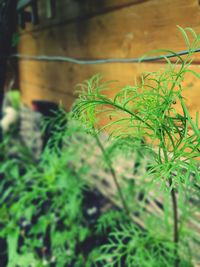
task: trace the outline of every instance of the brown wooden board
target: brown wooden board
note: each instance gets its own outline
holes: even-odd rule
[[[65,105],[68,111],[76,96],[77,84],[82,82],[98,72],[102,75],[105,81],[110,80],[117,80],[111,86],[110,96],[113,96],[115,92],[125,85],[135,85],[135,80],[139,81],[140,77],[146,72],[159,70],[165,66],[162,64],[118,64],[96,65],[90,65],[86,67],[83,65],[76,65],[68,63],[51,63],[27,61],[22,61],[20,64],[20,69],[19,71],[20,75],[19,79],[21,88],[22,88],[23,100],[29,104],[31,99],[40,98],[50,100],[53,96],[56,101],[62,101],[63,105]],[[200,100],[200,81],[194,75],[186,75],[183,85],[185,89],[184,95],[186,99],[189,110],[190,109],[192,116],[195,116],[197,110],[200,112],[199,98]],[[199,66],[191,66],[190,68],[199,72],[200,74]],[[72,102],[69,103],[68,96]],[[116,90],[112,89],[116,87]]]
[[[59,24],[53,24],[53,20],[49,22],[49,27],[43,27],[45,23],[41,21],[41,24],[28,30],[22,32],[18,49],[19,53],[29,55],[50,55],[67,56],[85,59],[89,59],[117,57],[122,58],[138,57],[152,50],[161,48],[172,49],[176,51],[186,49],[186,45],[184,40],[176,25],[184,26],[191,26],[198,33],[200,29],[200,7],[197,0],[169,0],[129,1],[121,0],[100,1],[105,4],[97,4],[98,1],[80,1],[79,6],[77,1],[57,1],[57,12],[63,10],[61,16],[58,15],[55,20],[59,18]],[[66,99],[74,94],[75,86],[96,73],[102,74],[106,80],[115,79],[119,80],[122,85],[132,82],[137,78],[145,71],[150,71],[158,69],[164,66],[160,63],[148,64],[114,64],[92,65],[77,65],[68,63],[50,62],[24,61],[19,61],[20,88],[22,91],[24,102],[29,104],[31,99],[41,97],[48,99],[54,97],[57,102],[60,96],[64,103]],[[193,113],[200,109],[199,100],[199,91],[200,83],[195,77],[189,77],[183,82],[190,88],[186,94],[189,107]],[[198,71],[198,63],[200,59],[200,54],[196,54],[194,60],[195,66],[191,67]],[[44,1],[39,1],[39,11],[44,13]],[[47,89],[46,93],[42,92]],[[85,16],[80,17],[80,14]]]
[[[31,23],[28,23],[25,31],[21,31],[21,34],[32,31],[41,31],[50,27],[56,27],[62,24],[66,24],[71,23],[78,20],[83,20],[103,14],[113,12],[127,7],[144,3],[151,0],[100,0],[102,1],[96,0],[80,0],[76,1],[72,0],[50,1],[52,0],[40,1],[38,3],[38,12],[40,24],[32,26]],[[51,6],[50,2],[54,3]]]
[[[46,53],[49,55],[64,55],[84,58],[115,57],[125,57],[140,56],[154,49],[159,49],[163,48],[177,50],[185,49],[186,46],[182,36],[175,25],[184,27],[188,26],[193,27],[198,33],[200,17],[200,8],[196,0],[164,0],[162,1],[150,0],[141,4],[133,5],[110,12],[80,20],[78,19],[72,22],[53,26],[44,30],[40,23],[41,31],[35,31],[29,32],[21,36],[21,40],[18,51],[30,54],[36,54]]]

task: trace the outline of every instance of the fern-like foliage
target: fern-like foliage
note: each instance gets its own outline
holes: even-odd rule
[[[97,261],[103,263],[103,266],[108,267],[122,266],[131,267],[169,267],[173,266],[174,258],[174,244],[168,240],[161,236],[157,237],[143,231],[138,227],[131,224],[122,224],[119,228],[115,228],[109,236],[109,243],[102,247],[101,254]],[[192,266],[187,261],[182,260],[179,267],[188,267]]]
[[[187,73],[191,73],[200,79],[199,74],[189,68],[192,61],[193,50],[198,47],[200,42],[200,35],[196,35],[193,30],[189,28],[183,29],[179,27],[185,39],[188,46],[189,52],[187,56],[183,58],[177,55],[177,59],[176,63],[172,63],[166,57],[166,67],[156,72],[150,72],[141,77],[142,82],[134,85],[135,86],[128,85],[117,92],[114,98],[111,98],[106,95],[109,89],[109,83],[103,83],[102,79],[99,75],[95,75],[81,86],[82,90],[73,110],[74,116],[77,117],[90,129],[101,127],[97,131],[107,130],[111,136],[119,139],[123,139],[129,137],[136,141],[143,139],[147,140],[148,145],[154,154],[156,146],[155,163],[152,169],[155,178],[155,173],[159,173],[159,180],[161,176],[168,180],[172,173],[176,173],[176,177],[172,181],[171,188],[181,183],[186,183],[188,179],[187,175],[182,176],[181,171],[184,167],[190,171],[194,171],[199,182],[199,174],[196,167],[195,160],[200,154],[199,148],[200,144],[200,133],[198,127],[199,119],[197,113],[195,121],[192,119],[186,106],[183,94],[184,89],[183,84],[184,77]],[[189,31],[193,36],[193,40],[190,42],[186,32]],[[106,123],[100,127],[99,122],[103,118]],[[177,107],[178,103],[182,110],[178,111]]]
[[[197,188],[200,182],[200,178],[198,166],[198,160],[200,156],[200,142],[199,119],[198,112],[196,118],[192,118],[186,104],[183,93],[185,89],[183,82],[187,74],[191,74],[200,79],[200,74],[191,69],[190,67],[195,50],[200,44],[200,34],[197,35],[191,28],[179,28],[184,38],[188,49],[188,54],[183,57],[172,51],[166,50],[153,51],[155,52],[170,53],[177,57],[175,64],[165,57],[166,62],[165,66],[158,71],[145,73],[141,78],[141,82],[121,88],[113,89],[113,82],[104,82],[100,75],[95,75],[79,87],[80,96],[73,108],[73,116],[82,122],[85,127],[93,134],[98,135],[99,132],[105,131],[109,134],[110,138],[115,140],[114,148],[118,146],[117,143],[123,148],[122,143],[128,143],[133,148],[138,148],[138,143],[140,143],[141,151],[148,151],[153,158],[142,181],[153,181],[167,192],[168,196],[171,195],[171,205],[172,210],[171,219],[171,229],[173,229],[173,239],[174,243],[165,235],[164,247],[166,248],[164,254],[159,250],[163,247],[158,239],[154,234],[151,237],[151,228],[147,236],[139,234],[136,228],[130,236],[127,230],[124,226],[121,232],[116,230],[112,236],[114,240],[110,239],[110,244],[106,245],[101,259],[107,259],[104,266],[171,266],[178,267],[191,265],[185,265],[180,261],[180,257],[184,259],[184,253],[180,251],[183,243],[179,235],[182,223],[179,219],[177,192],[179,192],[179,197],[189,204],[187,194],[192,189]],[[109,96],[111,90],[118,91],[113,98]],[[132,241],[123,243],[127,235]],[[185,213],[185,209],[180,204],[179,208]],[[166,258],[168,262],[164,262]],[[164,207],[165,211],[168,209]]]

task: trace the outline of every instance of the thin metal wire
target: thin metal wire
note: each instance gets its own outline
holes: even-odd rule
[[[18,54],[14,54],[9,57],[13,58],[17,58],[21,60],[36,61],[48,61],[67,62],[82,65],[100,64],[117,63],[133,63],[146,62],[150,62],[162,60],[168,58],[172,58],[180,56],[189,54],[191,51],[187,50],[183,50],[175,53],[170,53],[165,55],[149,57],[129,58],[112,58],[92,59],[88,60],[84,59],[78,59],[70,57],[61,56],[57,56],[37,55],[30,55]],[[193,50],[194,53],[200,52],[200,48],[196,48],[198,49]]]

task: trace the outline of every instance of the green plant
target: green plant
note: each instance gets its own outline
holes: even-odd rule
[[[146,267],[151,266],[151,267],[162,266],[173,266],[173,244],[164,240],[161,236],[155,239],[155,237],[145,233],[135,226],[131,225],[121,225],[120,229],[116,229],[110,234],[109,243],[102,248],[102,257],[98,257],[100,261],[104,260],[104,266],[115,266],[117,262],[118,266],[142,266]]]
[[[11,90],[13,91],[9,91],[6,95],[7,100],[14,109],[19,110],[21,102],[20,99],[20,92],[17,90]]]
[[[111,233],[111,240],[113,235],[122,236],[123,224],[127,232],[133,227],[139,236],[149,240],[147,234],[156,240],[155,236],[150,223],[154,224],[152,217],[148,218],[149,223],[148,230],[145,234],[142,230],[129,223],[132,213],[143,209],[143,204],[139,205],[136,195],[142,191],[144,200],[148,193],[147,184],[136,187],[134,180],[129,180],[123,187],[120,179],[118,178],[120,189],[131,213],[123,212],[118,208],[112,209],[102,214],[92,228],[83,214],[83,201],[85,188],[89,187],[91,180],[91,157],[97,175],[97,167],[105,170],[104,174],[112,175],[105,157],[109,157],[112,168],[115,168],[115,161],[122,156],[122,152],[129,150],[130,155],[139,149],[142,156],[141,141],[134,142],[134,148],[131,147],[132,140],[128,138],[114,142],[105,146],[99,136],[105,154],[96,156],[94,146],[99,147],[97,140],[86,133],[79,123],[68,119],[66,128],[66,112],[60,111],[56,117],[45,122],[46,127],[52,130],[52,136],[41,156],[40,160],[36,165],[30,152],[15,143],[16,154],[11,156],[4,153],[4,149],[8,149],[10,135],[5,138],[5,143],[1,144],[1,151],[3,160],[0,165],[1,184],[0,189],[1,196],[0,205],[0,232],[1,238],[6,239],[8,248],[4,252],[4,257],[7,253],[9,257],[8,267],[13,267],[16,261],[19,267],[36,266],[66,266],[81,266],[94,267],[96,261],[97,267],[105,265],[106,252],[98,246],[106,242],[106,236]],[[100,241],[85,253],[84,247],[91,239]],[[118,247],[119,238],[114,240],[113,246]],[[111,258],[118,250],[113,249],[110,253]],[[135,250],[125,250],[125,254],[131,251],[129,259]],[[118,193],[115,200],[121,200]],[[134,198],[135,205],[129,203]],[[173,255],[167,250],[165,255]],[[95,182],[99,179],[95,176]],[[119,255],[119,265],[121,260]]]
[[[30,150],[22,147],[19,141],[15,141],[10,144],[12,137],[12,133],[7,134],[4,138],[0,151],[2,160],[0,164],[0,175],[1,179],[0,190],[1,197],[0,202],[0,241],[4,240],[4,245],[0,254],[0,260],[5,262],[4,265],[9,267],[48,266],[81,266],[93,267],[100,254],[100,250],[99,245],[103,243],[106,235],[127,216],[118,211],[111,211],[102,215],[92,227],[85,216],[85,208],[84,199],[88,190],[92,190],[89,182],[91,166],[89,160],[91,158],[96,160],[92,151],[97,140],[87,134],[80,124],[68,118],[68,114],[61,109],[56,113],[54,118],[49,119],[45,119],[43,123],[44,129],[48,128],[52,135],[48,142],[37,163],[35,161]],[[85,243],[87,247],[92,238],[94,245],[85,250]],[[7,154],[6,152],[11,146],[15,153]],[[114,147],[109,148],[113,154]],[[99,162],[102,156],[100,154],[98,158]],[[108,164],[104,163],[107,169]],[[87,160],[83,164],[83,159]]]
[[[0,174],[1,178],[0,191],[1,196],[0,203],[0,237],[5,240],[7,244],[7,249],[5,246],[4,257],[8,256],[7,267],[50,266],[53,264],[59,267],[64,266],[81,266],[86,260],[82,252],[76,252],[78,244],[84,241],[91,233],[83,214],[83,198],[86,185],[83,178],[87,173],[87,167],[82,166],[74,168],[72,163],[80,161],[80,155],[78,152],[78,147],[71,145],[72,138],[74,133],[81,129],[75,125],[66,129],[66,113],[58,113],[57,120],[57,127],[63,126],[62,134],[56,129],[52,138],[47,145],[41,156],[40,160],[37,164],[31,159],[31,155],[24,150],[19,149],[18,145],[15,144],[16,155],[14,157],[6,156],[3,151],[7,148],[7,138],[9,142],[9,135],[1,145],[1,151],[3,160],[0,165]],[[59,148],[61,143],[63,143],[63,149]],[[54,122],[50,119],[49,123]]]
[[[186,74],[191,74],[200,79],[200,74],[189,68],[191,64],[194,51],[199,45],[200,41],[200,35],[198,35],[190,28],[183,29],[179,27],[185,39],[188,49],[188,55],[184,57],[177,55],[177,60],[174,64],[166,57],[166,67],[158,71],[146,73],[142,78],[141,83],[131,86],[129,85],[123,88],[116,94],[114,98],[107,97],[106,92],[110,91],[109,83],[103,83],[99,75],[94,76],[83,85],[80,96],[73,109],[73,115],[84,123],[93,134],[96,128],[95,134],[106,129],[110,136],[121,142],[129,137],[132,137],[132,146],[140,140],[148,139],[142,145],[143,149],[149,150],[154,158],[145,176],[151,181],[159,184],[171,197],[172,213],[173,222],[171,226],[173,229],[173,261],[175,267],[181,266],[183,254],[181,252],[179,220],[177,196],[179,192],[186,192],[181,197],[186,197],[187,202],[186,193],[190,188],[194,188],[195,184],[199,185],[199,172],[196,159],[200,156],[200,144],[199,117],[197,112],[195,119],[192,119],[186,105],[183,95],[184,88],[183,81]],[[99,129],[98,119],[102,116],[112,120]],[[157,52],[170,53],[176,55],[175,51],[161,50]],[[110,252],[115,254],[117,259],[119,251],[115,250]],[[187,32],[192,35],[192,41],[189,40]],[[178,112],[177,105],[181,106],[181,111]],[[134,266],[144,266],[136,262]],[[194,177],[190,176],[192,172],[196,175]],[[120,243],[119,237],[116,242]],[[137,256],[137,251],[133,254]],[[170,266],[170,262],[165,266]],[[129,266],[133,266],[131,262]]]

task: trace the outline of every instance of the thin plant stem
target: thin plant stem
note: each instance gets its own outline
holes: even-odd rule
[[[119,183],[117,177],[116,173],[109,158],[110,157],[108,157],[103,145],[102,144],[98,136],[95,133],[95,138],[98,145],[108,166],[114,182],[118,192],[121,202],[122,205],[127,215],[130,217],[130,211],[128,207],[123,194]]]
[[[176,195],[175,188],[172,188],[171,191],[171,196],[173,212],[173,230],[173,240],[175,245],[174,252],[175,259],[174,263],[174,267],[179,267],[178,247],[179,240],[179,236],[178,219],[178,212],[177,199]],[[169,184],[171,187],[172,183],[172,179],[169,180]]]
[[[175,246],[174,251],[174,267],[179,267],[178,247],[179,240],[179,236],[178,219],[178,212],[177,199],[176,195],[175,188],[172,187],[171,192],[172,209],[173,213],[173,241]],[[164,136],[163,131],[160,136],[161,145],[163,150],[164,156],[165,163],[166,162],[168,162],[168,159],[167,152],[164,140]],[[172,178],[170,178],[169,181],[169,185],[171,188],[172,184]]]

